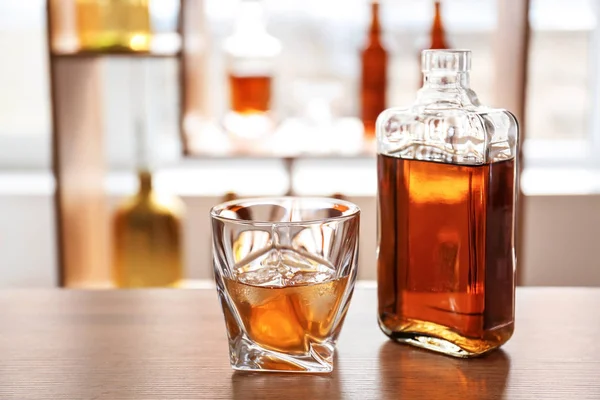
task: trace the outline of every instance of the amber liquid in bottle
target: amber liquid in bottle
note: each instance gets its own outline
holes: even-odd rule
[[[382,330],[393,339],[438,351],[443,348],[445,352],[461,357],[480,355],[506,342],[512,336],[514,316],[513,302],[514,292],[514,236],[513,201],[515,193],[515,160],[511,159],[475,166],[448,164],[430,161],[409,160],[387,155],[378,155],[379,223],[380,246],[378,260],[379,304],[379,323]]]
[[[157,195],[152,188],[152,178],[149,171],[139,171],[140,189],[138,193],[120,205],[113,218],[113,278],[115,286],[122,288],[163,287],[174,287],[179,285],[183,275],[183,268],[181,230],[181,218],[183,211],[183,207],[178,198],[162,198]]]
[[[388,57],[387,52],[381,40],[381,24],[379,18],[379,3],[374,1],[371,5],[371,20],[367,44],[361,55],[361,117],[363,122],[366,138],[373,138],[375,135],[375,126],[377,118],[381,112],[385,110],[386,106],[387,72],[387,67]]]
[[[76,0],[76,19],[78,35],[81,49],[85,50],[106,51],[148,51],[150,46],[151,29],[150,20],[149,0]]]
[[[238,76],[231,74],[229,79],[231,98],[231,107],[234,112],[246,115],[268,112],[270,108],[271,88],[272,77],[268,76]]]

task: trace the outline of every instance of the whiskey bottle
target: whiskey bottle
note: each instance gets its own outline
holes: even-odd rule
[[[397,341],[459,357],[470,357],[483,354],[502,345],[511,337],[514,328],[515,260],[515,207],[517,192],[517,121],[509,111],[481,106],[469,83],[471,51],[453,50],[427,50],[422,53],[422,70],[426,79],[411,107],[388,109],[380,115],[377,125],[378,181],[378,312],[379,326],[386,335]]]
[[[146,155],[149,151],[142,135],[138,134],[138,159],[137,174],[140,188],[137,193],[120,204],[113,216],[113,279],[115,287],[124,288],[163,287],[178,287],[183,277],[182,232],[182,219],[185,209],[179,197],[161,195],[154,190],[151,166]]]
[[[364,127],[365,138],[374,138],[375,134],[375,123],[378,116],[386,107],[387,71],[388,55],[381,39],[381,32],[382,30],[379,15],[379,2],[375,0],[371,2],[371,18],[366,45],[363,50],[361,56],[361,84],[360,88],[361,92],[360,96],[361,106],[361,117]]]
[[[149,0],[76,0],[76,21],[80,50],[107,51],[149,51],[151,34]]]

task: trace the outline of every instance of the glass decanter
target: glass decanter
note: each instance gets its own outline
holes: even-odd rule
[[[422,54],[423,87],[418,91],[416,101],[408,108],[393,108],[382,112],[377,121],[378,185],[378,325],[386,335],[397,341],[459,357],[477,356],[501,346],[511,337],[514,328],[515,258],[515,217],[517,194],[517,165],[518,127],[516,119],[509,111],[482,106],[469,84],[471,53],[465,50],[424,50]]]
[[[277,57],[281,51],[281,44],[279,40],[267,32],[264,6],[261,0],[241,0],[234,26],[234,32],[225,40],[224,48],[229,86],[229,109],[224,118],[224,125],[228,132],[238,139],[246,139],[252,141],[272,132],[274,128],[273,103],[274,81]]]

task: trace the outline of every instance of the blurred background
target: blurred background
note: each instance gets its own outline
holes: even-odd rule
[[[186,286],[212,277],[209,207],[228,198],[290,194],[338,196],[357,203],[363,209],[359,279],[375,279],[376,213],[376,175],[374,146],[365,121],[365,68],[383,68],[365,49],[376,47],[386,55],[385,107],[410,105],[421,83],[420,50],[433,47],[437,34],[448,47],[472,49],[472,86],[483,104],[510,108],[517,104],[524,134],[521,189],[524,196],[518,284],[580,286],[600,285],[600,260],[595,251],[600,237],[600,112],[600,70],[600,7],[595,0],[512,0],[506,3],[524,10],[524,24],[503,11],[503,0],[445,0],[436,8],[434,0],[381,0],[377,10],[366,0],[253,0],[110,0],[0,1],[0,287],[109,287],[114,284],[140,286],[147,279],[184,281]],[[129,264],[152,264],[173,265],[169,277],[153,275],[128,281],[123,271]],[[514,88],[510,104],[498,103],[504,86]],[[502,69],[516,56],[519,61],[511,70]],[[513,53],[512,48],[525,50],[524,56]],[[154,253],[138,252],[147,245]]]

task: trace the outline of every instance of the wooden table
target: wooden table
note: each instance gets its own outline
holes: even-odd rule
[[[517,291],[516,333],[504,348],[480,359],[460,360],[397,344],[386,339],[376,325],[376,295],[372,286],[357,288],[340,340],[335,372],[328,375],[304,375],[234,372],[229,368],[226,336],[215,290],[82,291],[54,290],[18,290],[0,291],[0,399],[286,399],[482,399],[600,399],[600,289],[584,288],[524,288]]]

